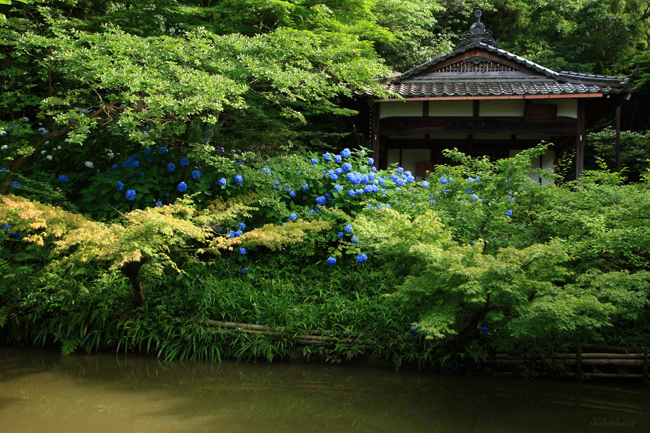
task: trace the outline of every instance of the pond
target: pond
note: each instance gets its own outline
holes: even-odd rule
[[[450,432],[559,432],[650,431],[649,390],[637,384],[625,382],[594,382],[528,381],[480,376],[454,376],[376,368],[314,364],[276,364],[224,362],[220,364],[182,363],[164,363],[150,357],[112,354],[61,356],[55,351],[0,349],[0,426],[3,433],[44,432],[53,433],[100,432],[227,432],[231,433],[274,432],[292,433],[296,432]]]

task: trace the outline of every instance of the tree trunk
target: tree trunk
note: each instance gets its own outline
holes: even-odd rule
[[[143,257],[140,261],[134,262],[129,262],[122,266],[120,270],[130,281],[132,288],[136,307],[141,307],[145,302],[146,298],[145,293],[145,289],[140,277],[140,272],[141,268],[145,263],[146,261]]]

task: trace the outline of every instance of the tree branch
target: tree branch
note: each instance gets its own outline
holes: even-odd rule
[[[10,172],[0,189],[0,195],[6,195],[10,188],[18,173],[27,160],[29,156],[23,155],[14,162],[10,167]],[[34,152],[38,151],[46,142],[54,138],[67,134],[70,129],[77,126],[78,122],[69,124],[58,130],[52,132],[40,138],[34,145]],[[109,114],[113,110],[115,105],[121,103],[121,100],[117,100],[108,105],[104,105],[93,113],[89,118],[95,118],[103,113]]]

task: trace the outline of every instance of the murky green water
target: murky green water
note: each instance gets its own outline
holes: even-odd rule
[[[0,431],[4,433],[37,432],[58,433],[93,432],[243,432],[409,432],[557,432],[650,431],[648,409],[650,393],[639,386],[601,383],[581,384],[562,382],[508,380],[482,377],[455,377],[369,368],[292,364],[240,364],[228,362],[217,365],[159,363],[156,359],[134,356],[92,355],[61,358],[56,352],[0,349]]]

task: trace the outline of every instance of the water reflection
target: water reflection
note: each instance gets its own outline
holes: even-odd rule
[[[648,390],[637,386],[606,383],[529,382],[481,377],[455,377],[377,369],[296,364],[238,364],[231,361],[216,365],[192,363],[182,364],[159,363],[156,359],[135,356],[95,355],[61,357],[55,352],[0,349],[0,423],[3,432],[200,432],[451,432],[552,432],[619,431],[623,427],[633,427],[635,431],[648,431]]]

